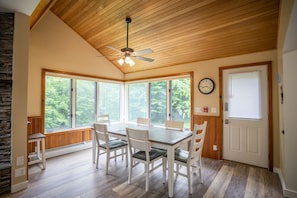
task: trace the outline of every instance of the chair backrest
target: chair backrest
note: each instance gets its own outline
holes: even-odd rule
[[[137,120],[137,124],[140,125],[144,125],[149,126],[150,124],[150,119],[148,118],[142,118],[138,117]]]
[[[107,125],[102,123],[94,123],[95,137],[96,141],[98,146],[102,144],[105,144],[107,145],[105,146],[108,146],[107,142],[109,141],[109,135],[107,133]]]
[[[97,118],[97,123],[105,123],[110,124],[109,114],[100,114],[102,115],[98,115]]]
[[[133,156],[133,152],[137,150],[138,151],[145,151],[146,153],[146,158],[148,162],[149,160],[149,152],[151,148],[150,142],[149,139],[149,134],[148,130],[142,130],[136,129],[126,128],[126,130],[128,141],[130,156]]]
[[[184,122],[182,121],[166,120],[165,123],[165,127],[169,129],[183,130],[184,124]]]
[[[187,159],[190,160],[196,158],[198,158],[202,153],[204,141],[205,136],[206,132],[207,125],[207,121],[204,121],[204,123],[199,125],[197,124],[194,125],[194,128],[192,137],[190,145],[190,154],[189,154],[191,157]]]

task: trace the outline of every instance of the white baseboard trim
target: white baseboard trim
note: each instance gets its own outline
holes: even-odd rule
[[[287,189],[286,186],[284,178],[282,172],[279,168],[273,168],[273,171],[279,175],[280,180],[282,187],[283,192],[283,196],[291,198],[297,198],[297,191],[291,190],[292,189]]]
[[[11,193],[13,193],[26,189],[28,186],[28,180],[25,181],[11,186]]]
[[[46,158],[50,158],[62,155],[68,154],[70,153],[79,151],[93,147],[92,146],[92,142],[90,141],[88,142],[86,142],[78,144],[67,146],[57,148],[53,149],[48,149],[45,154],[46,156]]]

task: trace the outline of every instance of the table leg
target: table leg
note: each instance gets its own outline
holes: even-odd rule
[[[173,197],[174,193],[174,148],[172,147],[170,147],[167,151],[168,168],[168,189],[169,197]]]
[[[92,160],[94,164],[95,162],[96,150],[96,146],[95,133],[94,129],[92,129]]]

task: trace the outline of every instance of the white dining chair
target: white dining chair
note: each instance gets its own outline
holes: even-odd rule
[[[184,122],[183,121],[167,120],[165,122],[165,127],[169,129],[182,130],[183,130],[184,124]]]
[[[102,115],[98,115],[97,118],[96,122],[99,123],[105,123],[109,125],[110,123],[110,119],[109,114],[100,114]]]
[[[178,130],[182,131],[184,127],[184,123],[183,121],[167,120],[165,122],[165,127],[168,129]],[[189,144],[190,143],[186,142],[184,143],[180,146],[180,147],[185,150],[188,150]]]
[[[148,126],[150,125],[150,119],[148,118],[144,118],[138,117],[137,120],[137,125],[141,125]]]
[[[125,156],[126,166],[128,166],[128,162],[127,151],[128,144],[125,142],[118,139],[112,139],[111,141],[107,132],[107,124],[95,123],[94,126],[96,142],[97,142],[97,153],[96,168],[98,169],[99,160],[99,156],[103,154],[106,154],[106,174],[108,174],[108,170],[109,164],[110,159],[115,158],[115,159],[120,156]],[[117,152],[115,152],[119,150],[121,150],[121,151],[118,155]],[[113,150],[115,154],[111,155],[111,153]]]
[[[128,183],[131,184],[132,176],[132,171],[134,167],[141,163],[145,165],[146,181],[146,185],[145,190],[147,193],[149,186],[149,173],[154,170],[163,165],[164,165],[164,159],[163,157],[166,152],[166,151],[151,148],[151,144],[149,140],[149,134],[148,130],[140,130],[128,128],[126,128],[127,136],[128,137],[129,155],[130,160],[129,165],[129,170]],[[158,165],[150,170],[149,169],[149,165],[155,161],[161,159],[162,157],[163,161],[163,162]]]
[[[207,121],[204,121],[204,123],[200,125],[195,124],[193,134],[190,143],[190,147],[189,151],[184,150],[180,148],[176,149],[175,152],[175,157],[174,162],[176,165],[176,178],[179,174],[180,175],[188,178],[188,184],[189,194],[192,194],[192,179],[193,167],[197,168],[198,172],[199,172],[200,182],[203,183],[202,168],[201,158],[203,147],[205,134],[206,134]],[[186,170],[186,174],[180,172],[180,166],[185,166],[187,171]],[[166,175],[166,161],[164,160],[163,170],[163,174]],[[167,157],[165,154],[164,158],[166,159]]]

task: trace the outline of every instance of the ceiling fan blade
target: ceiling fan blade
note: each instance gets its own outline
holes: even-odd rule
[[[108,46],[104,46],[119,53],[122,53],[122,51],[120,51],[120,50],[113,47],[109,45],[106,45]]]
[[[153,50],[149,48],[141,50],[140,50],[136,52],[135,53],[134,51],[135,55],[139,55],[153,53]]]
[[[140,56],[136,56],[134,57],[140,60],[151,62],[152,62],[155,60],[150,58]]]

